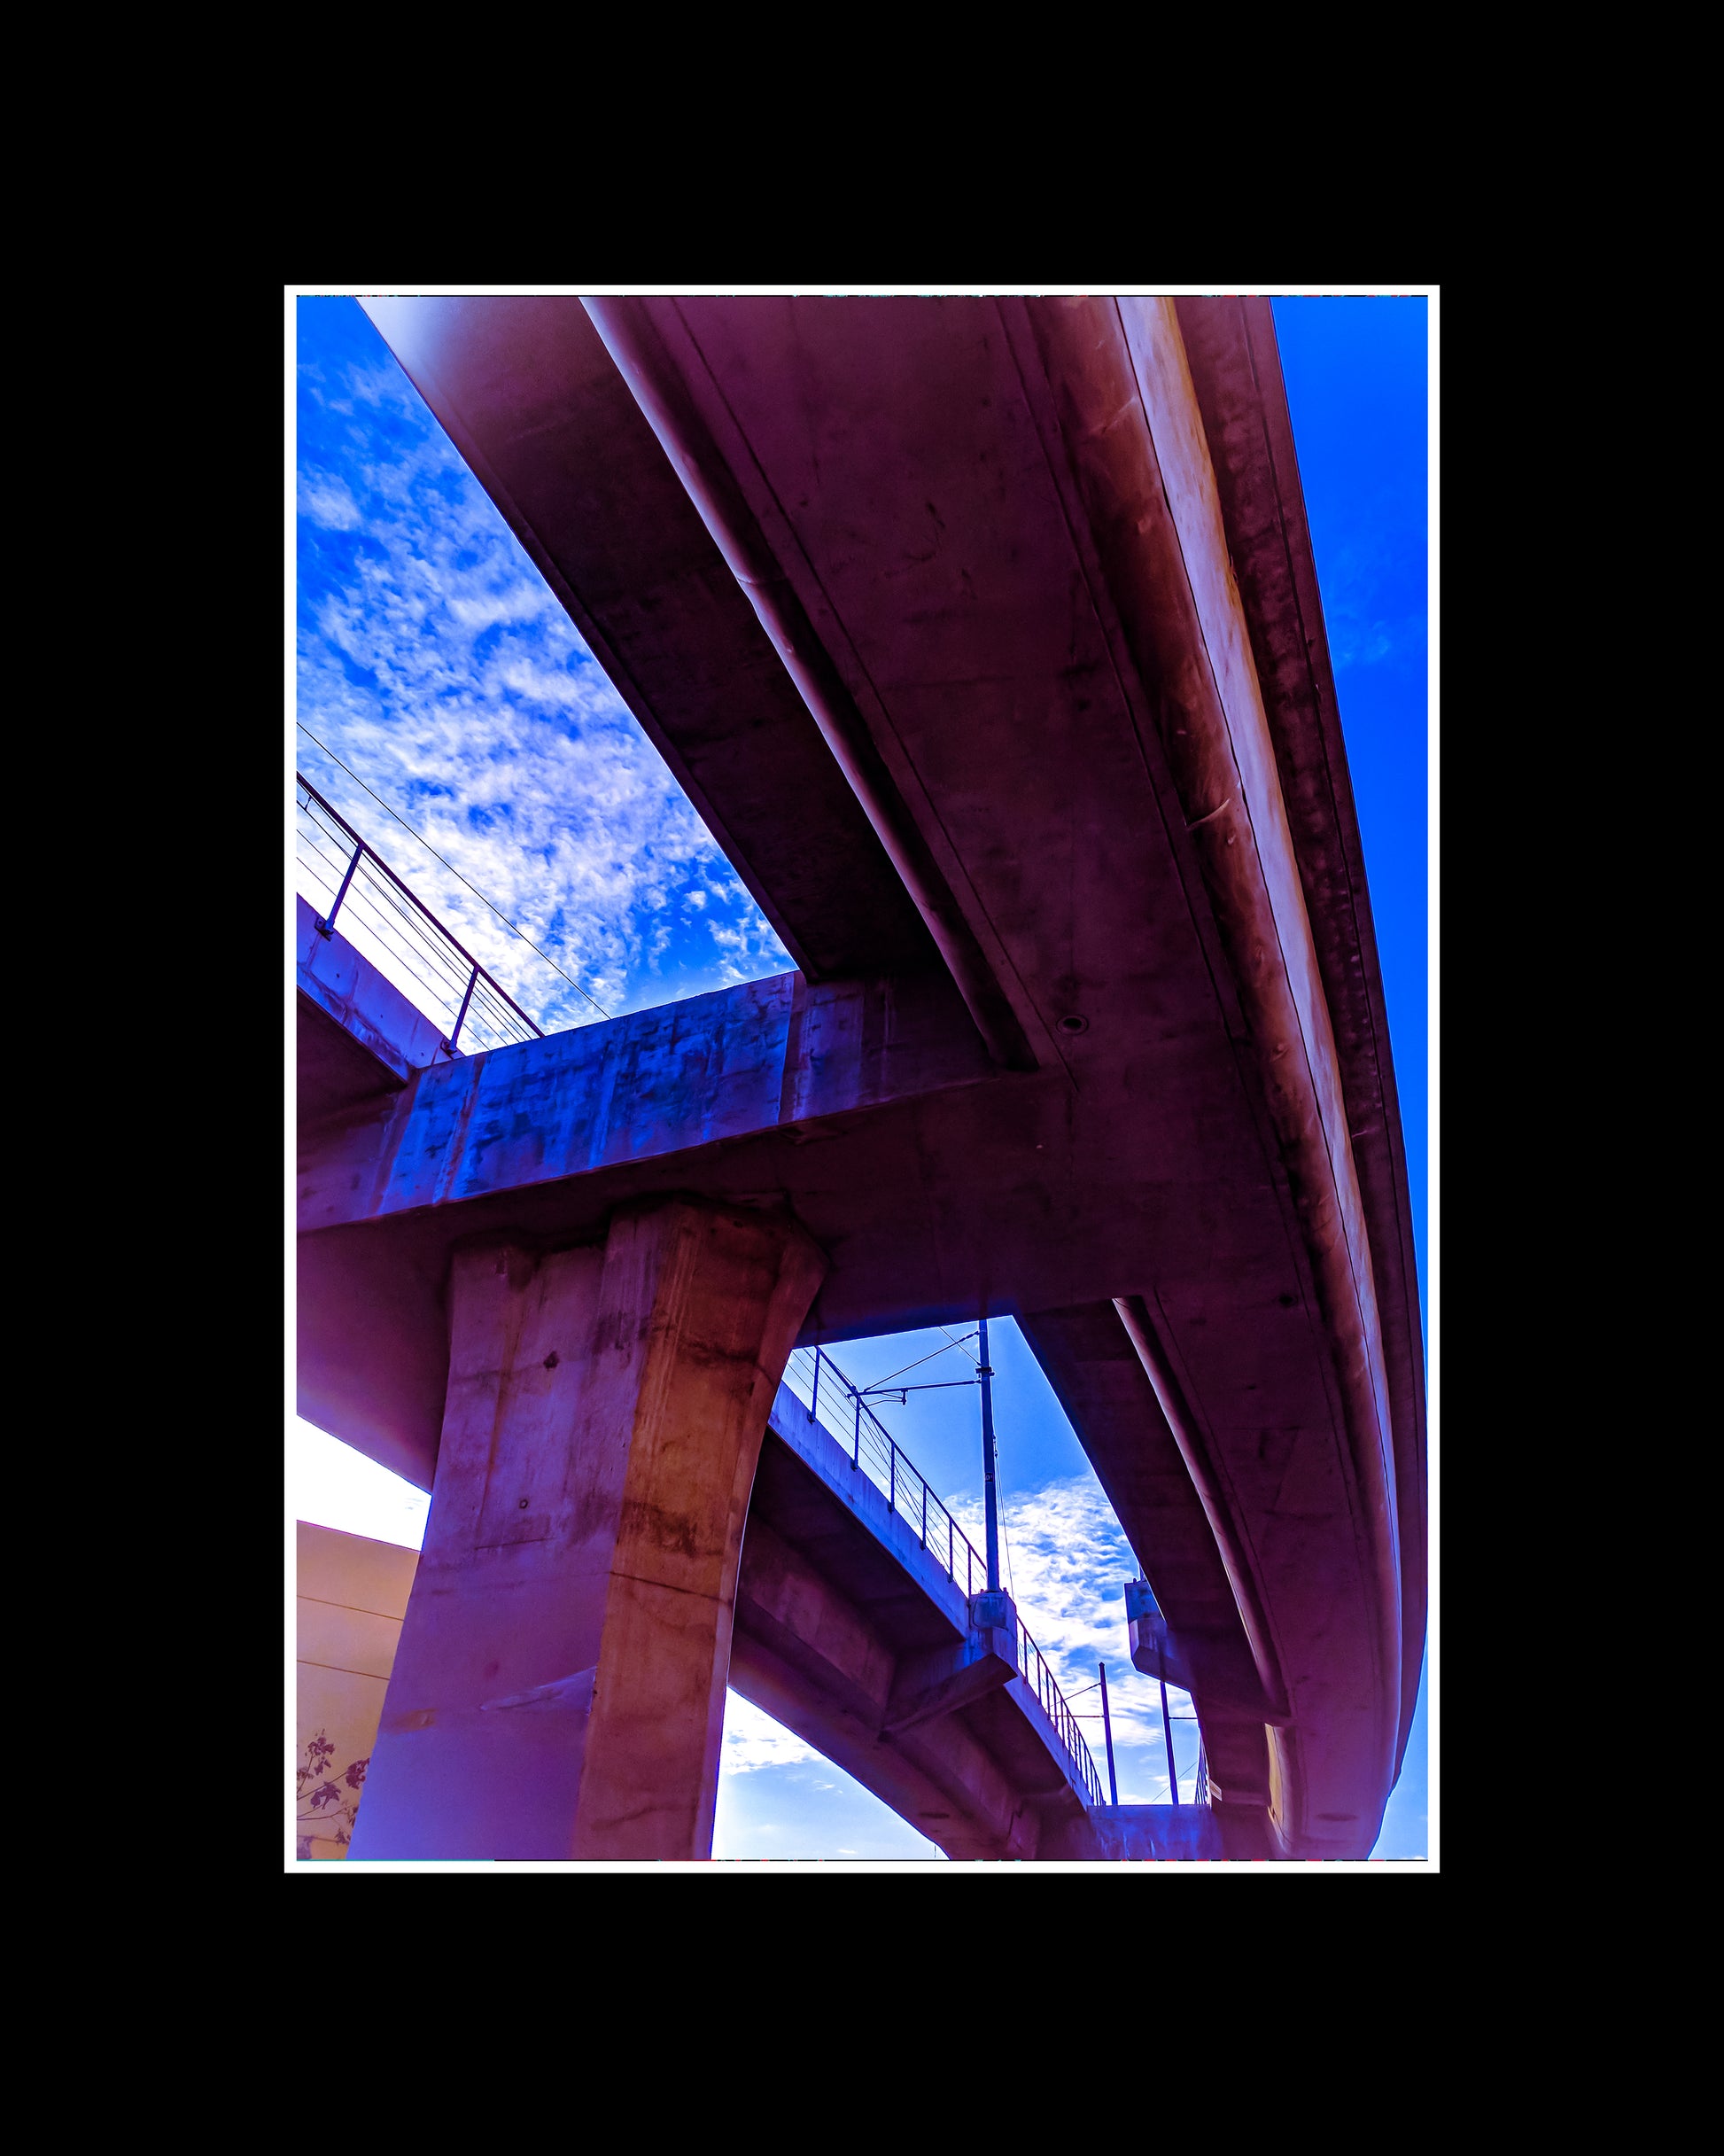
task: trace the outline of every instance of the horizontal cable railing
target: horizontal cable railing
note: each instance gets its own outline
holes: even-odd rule
[[[1100,1777],[1076,1716],[1072,1714],[1044,1657],[1019,1618],[1020,1670],[1035,1691],[1044,1710],[1081,1772],[1090,1803],[1094,1806],[1107,1802]]]
[[[852,1468],[866,1475],[886,1497],[893,1511],[917,1532],[921,1546],[934,1555],[955,1585],[961,1583],[967,1599],[987,1589],[987,1565],[943,1502],[898,1447],[864,1394],[821,1350],[794,1350],[785,1370],[785,1382],[835,1441],[850,1452]],[[1069,1709],[1049,1666],[1020,1618],[1017,1664],[1077,1769],[1091,1805],[1106,1803],[1102,1782],[1076,1716]]]
[[[296,778],[296,853],[306,897],[322,901],[318,927],[328,934],[338,926],[415,1006],[445,1025],[444,1044],[451,1054],[488,1049],[542,1037],[540,1029],[399,877],[303,777]]]

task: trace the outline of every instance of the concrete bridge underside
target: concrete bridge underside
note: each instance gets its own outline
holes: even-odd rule
[[[430,1483],[448,1431],[452,1266],[487,1241],[534,1254],[609,1248],[618,1218],[672,1197],[791,1226],[808,1244],[808,1302],[790,1334],[832,1340],[999,1311],[1017,1316],[1107,1489],[1190,1668],[1221,1818],[1264,1854],[1365,1855],[1400,1763],[1422,1654],[1425,1583],[1422,1376],[1404,1160],[1363,867],[1268,308],[1250,302],[481,300],[378,302],[373,316],[798,960],[798,973],[492,1055],[436,1063],[307,1124],[301,1196],[305,1411],[400,1471]]]

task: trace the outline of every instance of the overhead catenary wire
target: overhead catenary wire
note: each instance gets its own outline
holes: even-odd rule
[[[563,979],[607,1019],[612,1015],[579,984],[572,978],[476,886],[431,845],[430,842],[300,721],[295,725],[318,748],[422,844],[470,891]]]
[[[954,1339],[944,1326],[936,1327],[944,1335],[951,1345],[963,1349],[975,1366],[980,1368],[979,1359],[968,1348],[967,1343],[969,1340],[976,1338],[977,1335],[974,1333],[965,1335],[960,1339]]]
[[[398,889],[393,875],[361,839],[361,865],[373,861],[384,870],[383,881],[369,873],[369,864],[352,878],[352,902],[363,916],[367,902],[378,917],[372,930],[422,985],[426,985],[423,974],[413,962],[407,947],[390,945],[388,913],[397,916],[393,932],[399,937],[405,931],[406,946],[426,956],[447,978],[445,993],[456,998],[475,994],[482,978],[535,1034],[540,1031],[478,966],[471,989],[466,987],[467,969],[478,964],[463,950],[461,967],[451,965],[449,945],[454,944],[440,922],[426,915],[423,904],[408,890]],[[301,805],[313,829],[328,836],[328,824],[317,815],[317,797],[306,786],[307,799]],[[501,1042],[520,1037],[512,1023],[506,1020],[501,1027],[492,1026]],[[343,825],[342,837],[348,842],[358,840],[359,835]],[[436,938],[427,935],[428,926],[437,931]],[[312,847],[322,861],[321,848]]]
[[[391,925],[384,917],[384,909],[396,916],[408,940],[421,954],[446,970],[452,983],[458,988],[466,977],[467,965],[452,966],[447,945],[429,932],[428,923],[392,885],[362,872],[353,879],[348,904],[356,907],[370,906],[384,927]],[[330,863],[322,848],[308,841],[318,863],[338,883],[345,874],[347,864],[345,859]],[[306,806],[314,828],[327,837],[331,835],[315,815],[315,805],[308,802]]]
[[[303,804],[307,819],[296,833],[300,865],[332,887],[346,883],[346,918],[361,926],[400,971],[399,986],[410,980],[426,1000],[423,1008],[441,1012],[446,1024],[468,997],[467,1031],[485,1046],[507,1045],[528,1038],[532,1025],[483,969],[469,984],[472,961],[452,963],[452,946],[393,883],[369,873],[369,858],[362,859],[359,871],[348,880],[346,858],[331,861],[318,841],[330,836],[313,800]]]
[[[388,886],[356,877],[349,891],[348,910],[362,922],[379,945],[426,993],[432,1002],[446,1008],[457,1000],[466,976],[450,965],[447,949],[428,936],[419,917],[404,905]]]
[[[884,1378],[874,1381],[865,1390],[882,1389],[895,1378],[948,1351],[948,1348],[944,1347],[920,1358],[909,1364],[902,1366]],[[963,1346],[963,1341],[952,1342],[949,1340],[948,1346]],[[975,1337],[973,1334],[966,1338]]]

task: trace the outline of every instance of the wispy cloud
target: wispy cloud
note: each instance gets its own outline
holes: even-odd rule
[[[1138,1565],[1099,1483],[1091,1475],[1057,1479],[1013,1498],[1003,1509],[1005,1568],[1020,1615],[1082,1723],[1099,1771],[1106,1775],[1105,1741],[1099,1688],[1099,1664],[1107,1664],[1113,1733],[1122,1802],[1158,1802],[1166,1796],[1167,1779],[1158,1685],[1137,1672],[1131,1662],[1122,1586],[1138,1573]],[[1176,1753],[1184,1797],[1189,1802],[1198,1741],[1195,1724],[1181,1723],[1176,1727]],[[975,1500],[952,1499],[953,1516],[980,1548],[985,1529]],[[1188,1695],[1169,1687],[1169,1705],[1176,1716],[1192,1714]]]
[[[1400,527],[1400,503],[1384,504],[1382,522],[1332,549],[1324,567],[1324,612],[1332,659],[1337,673],[1386,665],[1424,667],[1427,622],[1422,607],[1409,607],[1408,557],[1417,552],[1417,536]]]
[[[735,1692],[727,1693],[720,1771],[726,1776],[751,1772],[761,1769],[811,1763],[824,1764],[823,1756]],[[819,1782],[815,1787],[830,1788],[830,1782]]]

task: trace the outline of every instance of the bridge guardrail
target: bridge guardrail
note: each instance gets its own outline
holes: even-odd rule
[[[316,790],[296,774],[296,852],[302,885],[309,883],[322,902],[319,931],[330,933],[338,922],[426,1015],[442,1020],[448,1052],[458,1055],[462,1039],[481,1050],[542,1037],[542,1030]]]
[[[917,1531],[922,1546],[941,1561],[954,1585],[962,1579],[967,1599],[987,1587],[987,1565],[945,1506],[900,1449],[860,1389],[835,1365],[825,1350],[796,1348],[786,1366],[785,1382],[831,1437],[850,1452],[852,1467],[867,1475],[897,1514]],[[1073,1761],[1091,1806],[1107,1803],[1103,1782],[1076,1716],[1070,1710],[1048,1663],[1019,1616],[1018,1666]]]

